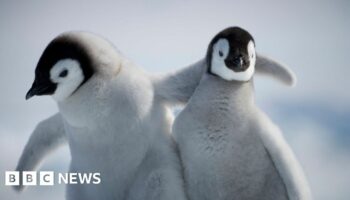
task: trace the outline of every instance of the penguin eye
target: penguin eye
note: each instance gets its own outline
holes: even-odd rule
[[[223,52],[221,51],[219,51],[219,56],[222,57],[223,56]]]
[[[59,77],[63,78],[67,76],[68,75],[68,71],[69,70],[65,69],[64,70],[60,72]]]

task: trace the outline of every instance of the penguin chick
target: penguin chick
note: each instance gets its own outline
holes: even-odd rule
[[[151,75],[151,80],[153,84],[155,95],[162,102],[171,107],[171,105],[182,105],[187,102],[197,86],[206,68],[205,59],[201,59],[201,60],[179,70],[173,72],[169,72],[165,74]],[[67,142],[66,135],[63,127],[63,123],[60,114],[57,113],[49,118],[40,122],[31,135],[30,139],[27,144],[19,161],[16,170],[19,171],[32,171],[42,162],[49,153],[54,151],[58,147]],[[296,81],[295,74],[285,66],[278,62],[268,57],[260,55],[257,55],[256,68],[256,73],[266,75],[278,80],[287,85],[294,85]],[[23,190],[23,185],[15,188]],[[27,98],[29,98],[33,95],[28,94]],[[42,148],[37,148],[39,146]]]
[[[202,59],[195,63],[176,71],[164,74],[150,75],[150,79],[153,85],[156,100],[168,107],[175,104],[185,104],[193,93],[199,82],[206,67],[205,59]],[[61,144],[67,141],[63,122],[59,113],[48,119],[41,122],[36,128],[32,134],[22,154],[17,167],[17,171],[33,171],[45,158],[51,152],[58,148]],[[64,76],[74,73],[78,79],[71,79],[61,84],[59,88],[69,88],[66,90],[60,89],[54,96],[58,101],[69,95],[72,90],[74,90],[74,86],[83,79],[85,80],[92,76],[91,67],[85,67],[90,65],[88,57],[81,54],[86,51],[81,50],[74,44],[70,44],[73,48],[59,47],[64,49],[64,53],[55,55],[55,51],[59,52],[57,47],[49,57],[57,56],[57,59],[66,57],[80,57],[81,62],[86,63],[82,74],[79,70],[72,70],[73,73],[68,72],[68,70],[63,70],[57,75],[55,79],[57,83],[52,83],[50,79],[46,81],[47,85],[51,85],[51,90],[49,87],[45,89],[38,87],[34,87],[33,90],[29,91],[26,97],[28,99],[35,95],[51,94],[58,85],[59,79],[63,80]],[[256,72],[270,76],[281,81],[286,84],[293,84],[295,80],[293,73],[276,61],[265,56],[257,55]],[[171,126],[173,120],[169,119],[164,126]],[[41,74],[45,72],[47,77],[49,73],[47,69],[37,72]],[[14,187],[18,190],[22,190],[24,186]],[[81,53],[73,53],[73,49]],[[102,58],[104,57],[100,52],[98,55]],[[104,59],[109,60],[106,56]],[[57,68],[55,73],[58,73]],[[37,84],[34,82],[34,86]]]
[[[60,129],[58,135],[64,133],[69,145],[71,156],[70,172],[89,173],[100,173],[101,184],[75,184],[67,185],[66,199],[122,199],[131,200],[142,199],[177,200],[185,199],[180,164],[176,153],[174,144],[170,137],[170,126],[172,121],[168,119],[168,111],[167,107],[155,99],[152,82],[146,74],[116,51],[110,43],[98,36],[83,32],[68,32],[57,37],[46,47],[39,61],[35,71],[35,79],[25,98],[28,99],[36,95],[51,95],[57,103],[60,116],[55,116],[55,124],[45,123],[51,127],[64,127],[64,131]],[[35,167],[27,161],[29,146],[36,152],[40,152],[29,142],[21,159],[19,169]],[[52,141],[56,140],[55,137],[51,137]],[[36,153],[39,158],[41,153]]]
[[[265,200],[276,199],[311,200],[311,194],[302,170],[292,151],[284,139],[280,131],[260,109],[254,104],[253,77],[257,61],[254,39],[248,32],[238,27],[230,27],[217,34],[210,42],[206,56],[207,70],[203,75],[197,88],[184,109],[175,120],[173,128],[173,133],[177,143],[184,169],[185,183],[189,200],[222,200],[243,199],[250,200],[254,199]],[[273,65],[271,70],[265,64],[263,72],[276,71]],[[287,74],[289,70],[284,70]]]

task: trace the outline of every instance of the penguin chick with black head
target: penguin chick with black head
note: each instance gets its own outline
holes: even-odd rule
[[[237,27],[231,27],[220,32],[213,38],[209,45],[206,57],[207,65],[207,72],[203,74],[201,81],[184,109],[176,118],[173,127],[173,133],[179,148],[181,159],[183,163],[186,189],[190,200],[230,200],[234,199],[257,200],[285,199],[294,200],[310,200],[311,196],[308,185],[301,168],[292,151],[284,139],[280,131],[270,120],[254,103],[253,78],[257,56],[255,50],[255,43],[253,38],[247,31]]]
[[[126,162],[136,157],[135,163],[144,159],[132,184],[118,186],[121,182],[117,181],[116,192],[112,187],[103,192],[101,198],[109,197],[112,193],[118,197],[123,196],[128,199],[147,199],[156,196],[162,199],[182,199],[184,195],[179,173],[180,169],[178,155],[174,153],[174,144],[169,137],[173,119],[169,111],[170,106],[186,103],[193,93],[206,69],[206,58],[193,64],[170,73],[153,75],[144,72],[122,56],[104,40],[91,34],[80,32],[69,32],[61,35],[51,42],[40,59],[36,72],[36,79],[26,96],[27,100],[34,95],[52,95],[59,105],[61,111],[40,122],[34,130],[19,160],[16,171],[33,171],[52,152],[62,145],[69,142],[72,153],[72,164],[76,169],[85,167],[79,164],[84,149],[88,152],[94,151],[90,159],[95,156],[100,159],[101,163],[85,164],[90,167],[98,165],[109,171],[113,171],[110,165],[116,165],[116,175],[127,173],[122,180],[127,180],[135,169],[134,163],[128,169],[128,163],[123,164],[123,155]],[[270,76],[290,85],[294,81],[292,72],[279,63],[270,58],[258,55],[256,62],[256,72]],[[88,195],[85,191],[75,186],[68,186],[68,199]],[[138,149],[145,146],[146,155],[140,151],[133,151],[133,145],[127,146],[131,142],[142,145]],[[112,156],[118,161],[109,160],[116,148],[121,151]],[[86,136],[79,133],[84,131],[84,124],[88,124]],[[116,140],[109,153],[103,153]],[[24,190],[24,185],[14,187],[19,191]],[[126,192],[122,196],[121,191],[136,191],[140,192]],[[100,133],[98,127],[105,131]],[[143,114],[148,110],[149,115]],[[85,145],[89,143],[90,149]],[[111,175],[110,179],[116,178]]]
[[[40,124],[36,132],[27,145],[26,150],[30,153],[24,153],[19,164],[19,171],[34,167],[43,154],[42,152],[60,144],[66,139],[69,144],[71,156],[70,172],[85,173],[100,173],[100,182],[96,184],[73,184],[67,185],[66,199],[78,200],[99,199],[108,200],[116,199],[137,200],[141,199],[178,200],[185,199],[179,160],[169,133],[171,124],[167,117],[168,111],[166,107],[154,99],[154,93],[152,83],[146,74],[116,51],[110,43],[99,37],[90,33],[80,32],[68,32],[59,36],[50,43],[42,54],[35,71],[35,81],[26,96],[26,100],[36,95],[51,95],[57,103],[59,109],[59,113]],[[47,135],[42,133],[48,131]],[[43,136],[40,141],[39,136]],[[34,157],[33,161],[28,161]]]

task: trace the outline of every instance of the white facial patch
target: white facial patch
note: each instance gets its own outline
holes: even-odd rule
[[[255,46],[253,41],[250,41],[247,46],[248,54],[250,62],[250,64],[246,71],[248,74],[247,76],[249,77],[248,80],[253,76],[255,70],[256,56],[255,50]]]
[[[246,71],[240,72],[236,72],[228,68],[225,63],[225,60],[229,52],[229,42],[225,39],[219,39],[213,46],[212,58],[211,63],[211,72],[217,75],[226,80],[230,81],[234,80],[241,81],[246,81],[250,80],[253,74],[254,74],[256,57],[255,55],[255,51],[254,42],[250,41],[247,46],[248,55],[249,55],[250,64]]]
[[[79,86],[83,81],[84,79],[84,75],[78,61],[71,59],[64,59],[59,61],[52,67],[52,68],[50,72],[50,78],[52,82],[57,84],[57,88],[52,96],[56,101],[61,101],[65,99],[71,95]]]

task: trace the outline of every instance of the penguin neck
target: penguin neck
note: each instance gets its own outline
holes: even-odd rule
[[[201,81],[200,85],[207,85],[202,88],[212,88],[206,92],[210,91],[212,93],[208,95],[210,95],[214,101],[216,99],[221,100],[226,102],[232,110],[237,111],[244,109],[244,110],[253,109],[255,104],[254,99],[254,89],[253,80],[245,82],[239,81],[229,81],[225,80],[220,77],[209,74],[205,74]]]

